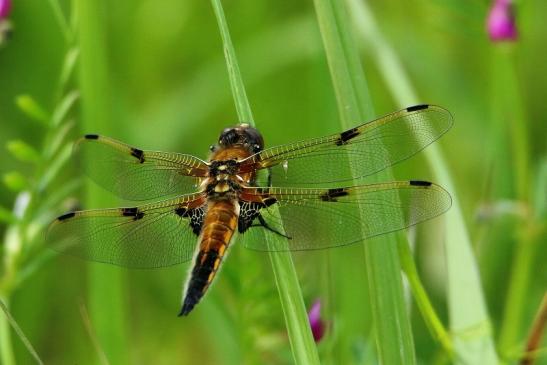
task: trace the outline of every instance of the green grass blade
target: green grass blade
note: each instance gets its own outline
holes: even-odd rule
[[[494,120],[498,120],[506,135],[510,136],[509,140],[511,144],[512,158],[508,170],[513,171],[513,181],[515,199],[528,205],[533,209],[531,189],[534,184],[530,183],[532,176],[528,154],[530,150],[529,141],[528,123],[521,95],[521,87],[518,73],[516,71],[515,48],[511,45],[494,45],[492,57],[492,90],[494,107],[492,112]],[[502,357],[507,358],[515,347],[522,347],[521,339],[525,335],[523,322],[525,318],[527,304],[532,300],[530,293],[530,286],[532,282],[534,262],[538,254],[540,238],[537,233],[537,226],[541,224],[532,212],[529,217],[519,220],[515,229],[516,233],[515,238],[516,243],[509,281],[505,300],[503,318],[499,333],[498,348]],[[505,140],[497,140],[501,148],[507,148]]]
[[[498,361],[493,342],[490,324],[480,280],[477,264],[471,250],[472,246],[456,193],[455,187],[448,168],[439,148],[434,144],[424,151],[427,160],[436,177],[437,182],[451,192],[453,200],[453,207],[445,214],[446,226],[446,251],[448,274],[448,296],[450,323],[454,348],[457,362],[464,364],[474,363],[489,364],[497,364]],[[352,8],[361,35],[370,46],[383,78],[400,106],[418,103],[418,97],[395,52],[379,31],[375,20],[365,1],[351,0]]]
[[[378,238],[368,241],[365,247],[372,312],[375,323],[376,341],[380,362],[387,364],[415,364],[415,358],[412,334],[404,300],[400,270],[400,265],[397,254],[397,240],[405,240],[398,234]],[[374,118],[373,102],[369,93],[365,76],[360,64],[357,47],[348,24],[349,20],[342,0],[315,0],[316,11],[337,99],[343,129],[350,128],[360,122]],[[379,179],[390,179],[390,173],[377,174]]]
[[[234,48],[231,39],[228,26],[224,14],[220,0],[213,0],[212,3],[213,7],[219,27],[223,43],[223,48],[233,96],[240,123],[250,123],[254,125],[254,121],[241,74],[239,68]]]
[[[287,252],[281,253],[269,253],[284,314],[288,334],[295,363],[300,364],[319,364],[319,359],[308,321],[307,314],[291,254]],[[244,86],[220,0],[211,0],[219,26],[224,46],[224,50],[234,99],[240,123],[247,123],[254,125],[251,109],[246,95]],[[282,237],[267,235],[266,240],[285,240]],[[272,245],[281,244],[272,241]]]
[[[0,313],[0,317],[2,317],[0,324],[0,339],[3,341],[8,340],[10,337],[4,333],[10,330],[7,324],[9,322],[20,339],[29,352],[39,365],[44,364],[33,347],[30,342],[24,334],[22,330],[10,313],[6,303],[0,297],[0,309],[2,310],[3,314]],[[15,360],[10,350],[4,354],[0,356],[0,360],[2,360],[2,364],[8,365],[11,364],[15,364]],[[5,344],[7,345],[1,344],[0,348],[5,349],[11,349],[11,344]]]
[[[10,324],[8,318],[5,314],[0,314],[0,363],[6,365],[15,365],[15,357],[13,352],[13,348],[11,334]],[[3,294],[1,299],[0,297],[0,302],[4,303],[4,301],[8,302]],[[6,304],[1,304],[4,306]]]
[[[103,16],[101,9],[104,3],[100,1],[81,0],[75,1],[79,22],[79,39],[81,52],[80,61],[80,85],[84,130],[105,133],[111,133],[113,124],[109,116],[108,73]],[[99,264],[90,264],[88,275],[89,284],[90,316],[93,326],[96,330],[98,340],[110,360],[115,364],[129,364],[129,352],[127,327],[125,321],[125,310],[129,307],[124,304],[125,285],[124,272],[117,268]],[[87,205],[102,206],[112,205],[109,196],[103,191],[89,183],[87,197]]]

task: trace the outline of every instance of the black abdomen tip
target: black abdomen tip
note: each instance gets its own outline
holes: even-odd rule
[[[179,317],[182,316],[186,316],[191,312],[195,305],[199,302],[200,298],[201,297],[195,297],[192,295],[187,295],[184,300],[181,310],[178,315]]]
[[[99,139],[99,135],[95,134],[87,134],[83,137],[86,139],[92,140],[96,140]]]
[[[418,110],[426,109],[430,106],[426,104],[420,104],[422,105],[417,105],[406,108],[407,112],[419,111]]]
[[[422,186],[427,187],[432,185],[432,183],[427,181],[412,180],[408,182],[410,183],[409,184],[413,186]]]

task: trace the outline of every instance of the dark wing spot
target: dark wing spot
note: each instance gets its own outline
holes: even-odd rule
[[[419,111],[418,110],[426,109],[430,106],[426,104],[420,104],[422,105],[417,105],[406,108],[407,112]]]
[[[320,199],[323,201],[336,202],[336,198],[338,197],[347,196],[349,193],[344,189],[346,188],[334,188],[328,190],[324,193],[320,195]]]
[[[412,186],[421,186],[428,187],[432,185],[432,183],[431,182],[415,180],[412,180],[408,183]]]
[[[142,150],[135,148],[131,148],[131,155],[139,159],[140,163],[142,163],[145,161],[144,158],[144,153]]]
[[[144,213],[139,211],[137,207],[134,207],[130,208],[121,208],[122,215],[125,216],[129,216],[134,218],[134,220],[138,220],[144,217]]]
[[[58,217],[57,220],[59,221],[63,221],[71,218],[75,216],[77,214],[74,212],[71,212],[64,214]]]
[[[99,139],[99,135],[95,134],[87,134],[83,137],[86,139],[92,140],[96,140]]]
[[[271,196],[264,199],[263,199],[262,203],[263,203],[265,207],[268,207],[276,203],[277,201],[277,199]]]
[[[180,207],[178,208],[176,208],[175,211],[176,214],[181,217],[186,217],[187,213],[188,210],[186,208]]]
[[[340,146],[341,145],[348,143],[346,142],[348,141],[355,137],[359,135],[360,133],[357,128],[353,128],[353,129],[348,130],[341,133],[339,138],[336,142],[336,145]]]

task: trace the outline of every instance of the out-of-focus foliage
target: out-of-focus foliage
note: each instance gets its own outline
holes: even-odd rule
[[[547,283],[545,226],[547,173],[547,118],[545,111],[547,72],[544,49],[547,38],[547,2],[517,2],[518,40],[512,44],[490,44],[486,30],[487,2],[421,0],[370,2],[381,32],[396,52],[423,102],[438,104],[450,110],[455,118],[455,128],[437,143],[444,152],[455,182],[476,257],[499,354],[513,361],[518,358]],[[104,133],[141,148],[191,153],[206,159],[209,144],[214,143],[220,130],[237,121],[224,61],[219,31],[209,1],[98,0],[107,65],[109,130],[101,120],[81,126],[79,71],[70,79],[63,68],[78,59],[77,40],[68,40],[49,1],[13,1],[10,18],[13,33],[0,49],[0,209],[0,253],[5,257],[8,226],[18,220],[12,212],[18,192],[32,186],[47,186],[47,193],[40,197],[47,211],[35,212],[42,218],[57,214],[76,204],[89,208],[101,206],[100,202],[87,202],[71,185],[80,174],[75,164],[55,164],[42,158],[54,149],[63,162],[70,152],[63,143],[83,133]],[[213,363],[217,364],[260,363],[284,364],[292,361],[282,311],[267,255],[251,252],[235,244],[212,290],[188,318],[177,318],[182,281],[188,270],[188,265],[152,271],[105,268],[123,277],[119,299],[124,315],[121,324],[127,347],[115,349],[133,364]],[[223,4],[253,113],[268,146],[336,132],[339,124],[336,102],[312,2],[227,1]],[[101,290],[88,290],[87,274],[101,265],[64,257],[46,257],[10,296],[10,311],[44,362],[91,364],[119,357],[102,351],[109,347],[100,341],[105,328],[96,328],[88,303],[101,303]],[[349,248],[293,255],[307,305],[344,287],[346,308],[368,308],[368,298],[349,292],[356,285],[366,286],[366,268],[352,254],[363,248]],[[374,362],[375,354],[369,310],[327,313],[327,330],[318,346],[323,361],[336,364],[339,357],[357,363]],[[441,218],[417,228],[416,259],[427,293],[447,326],[445,274]],[[377,115],[398,109],[397,101],[381,77],[370,46],[357,37]],[[443,348],[432,337],[418,310],[410,306],[417,358],[423,363],[444,363]],[[393,170],[397,178],[432,179],[422,157],[417,156]],[[32,363],[32,357],[13,332],[12,340],[17,363]],[[340,272],[326,264],[325,255],[340,255],[349,268]],[[74,10],[68,0],[59,3],[66,20]],[[359,328],[358,337],[341,330],[347,325]],[[325,307],[336,307],[336,297],[321,300]],[[52,125],[57,132],[45,139]],[[100,308],[107,316],[112,310],[106,306]]]

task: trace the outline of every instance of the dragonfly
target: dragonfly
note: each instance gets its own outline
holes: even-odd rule
[[[133,268],[159,268],[194,261],[186,282],[179,316],[188,315],[208,290],[236,236],[245,247],[260,251],[292,251],[324,249],[353,244],[380,235],[400,230],[440,215],[451,207],[451,197],[447,191],[432,182],[417,180],[362,184],[356,183],[414,155],[436,140],[451,128],[454,119],[447,110],[435,105],[415,105],[339,133],[268,148],[264,148],[264,139],[258,130],[246,124],[240,124],[223,130],[216,144],[211,146],[208,161],[186,154],[143,150],[104,136],[89,133],[76,142],[75,149],[84,161],[84,170],[91,179],[120,198],[141,203],[130,207],[76,211],[61,215],[51,223],[47,233],[47,243],[58,251],[88,260]]]

